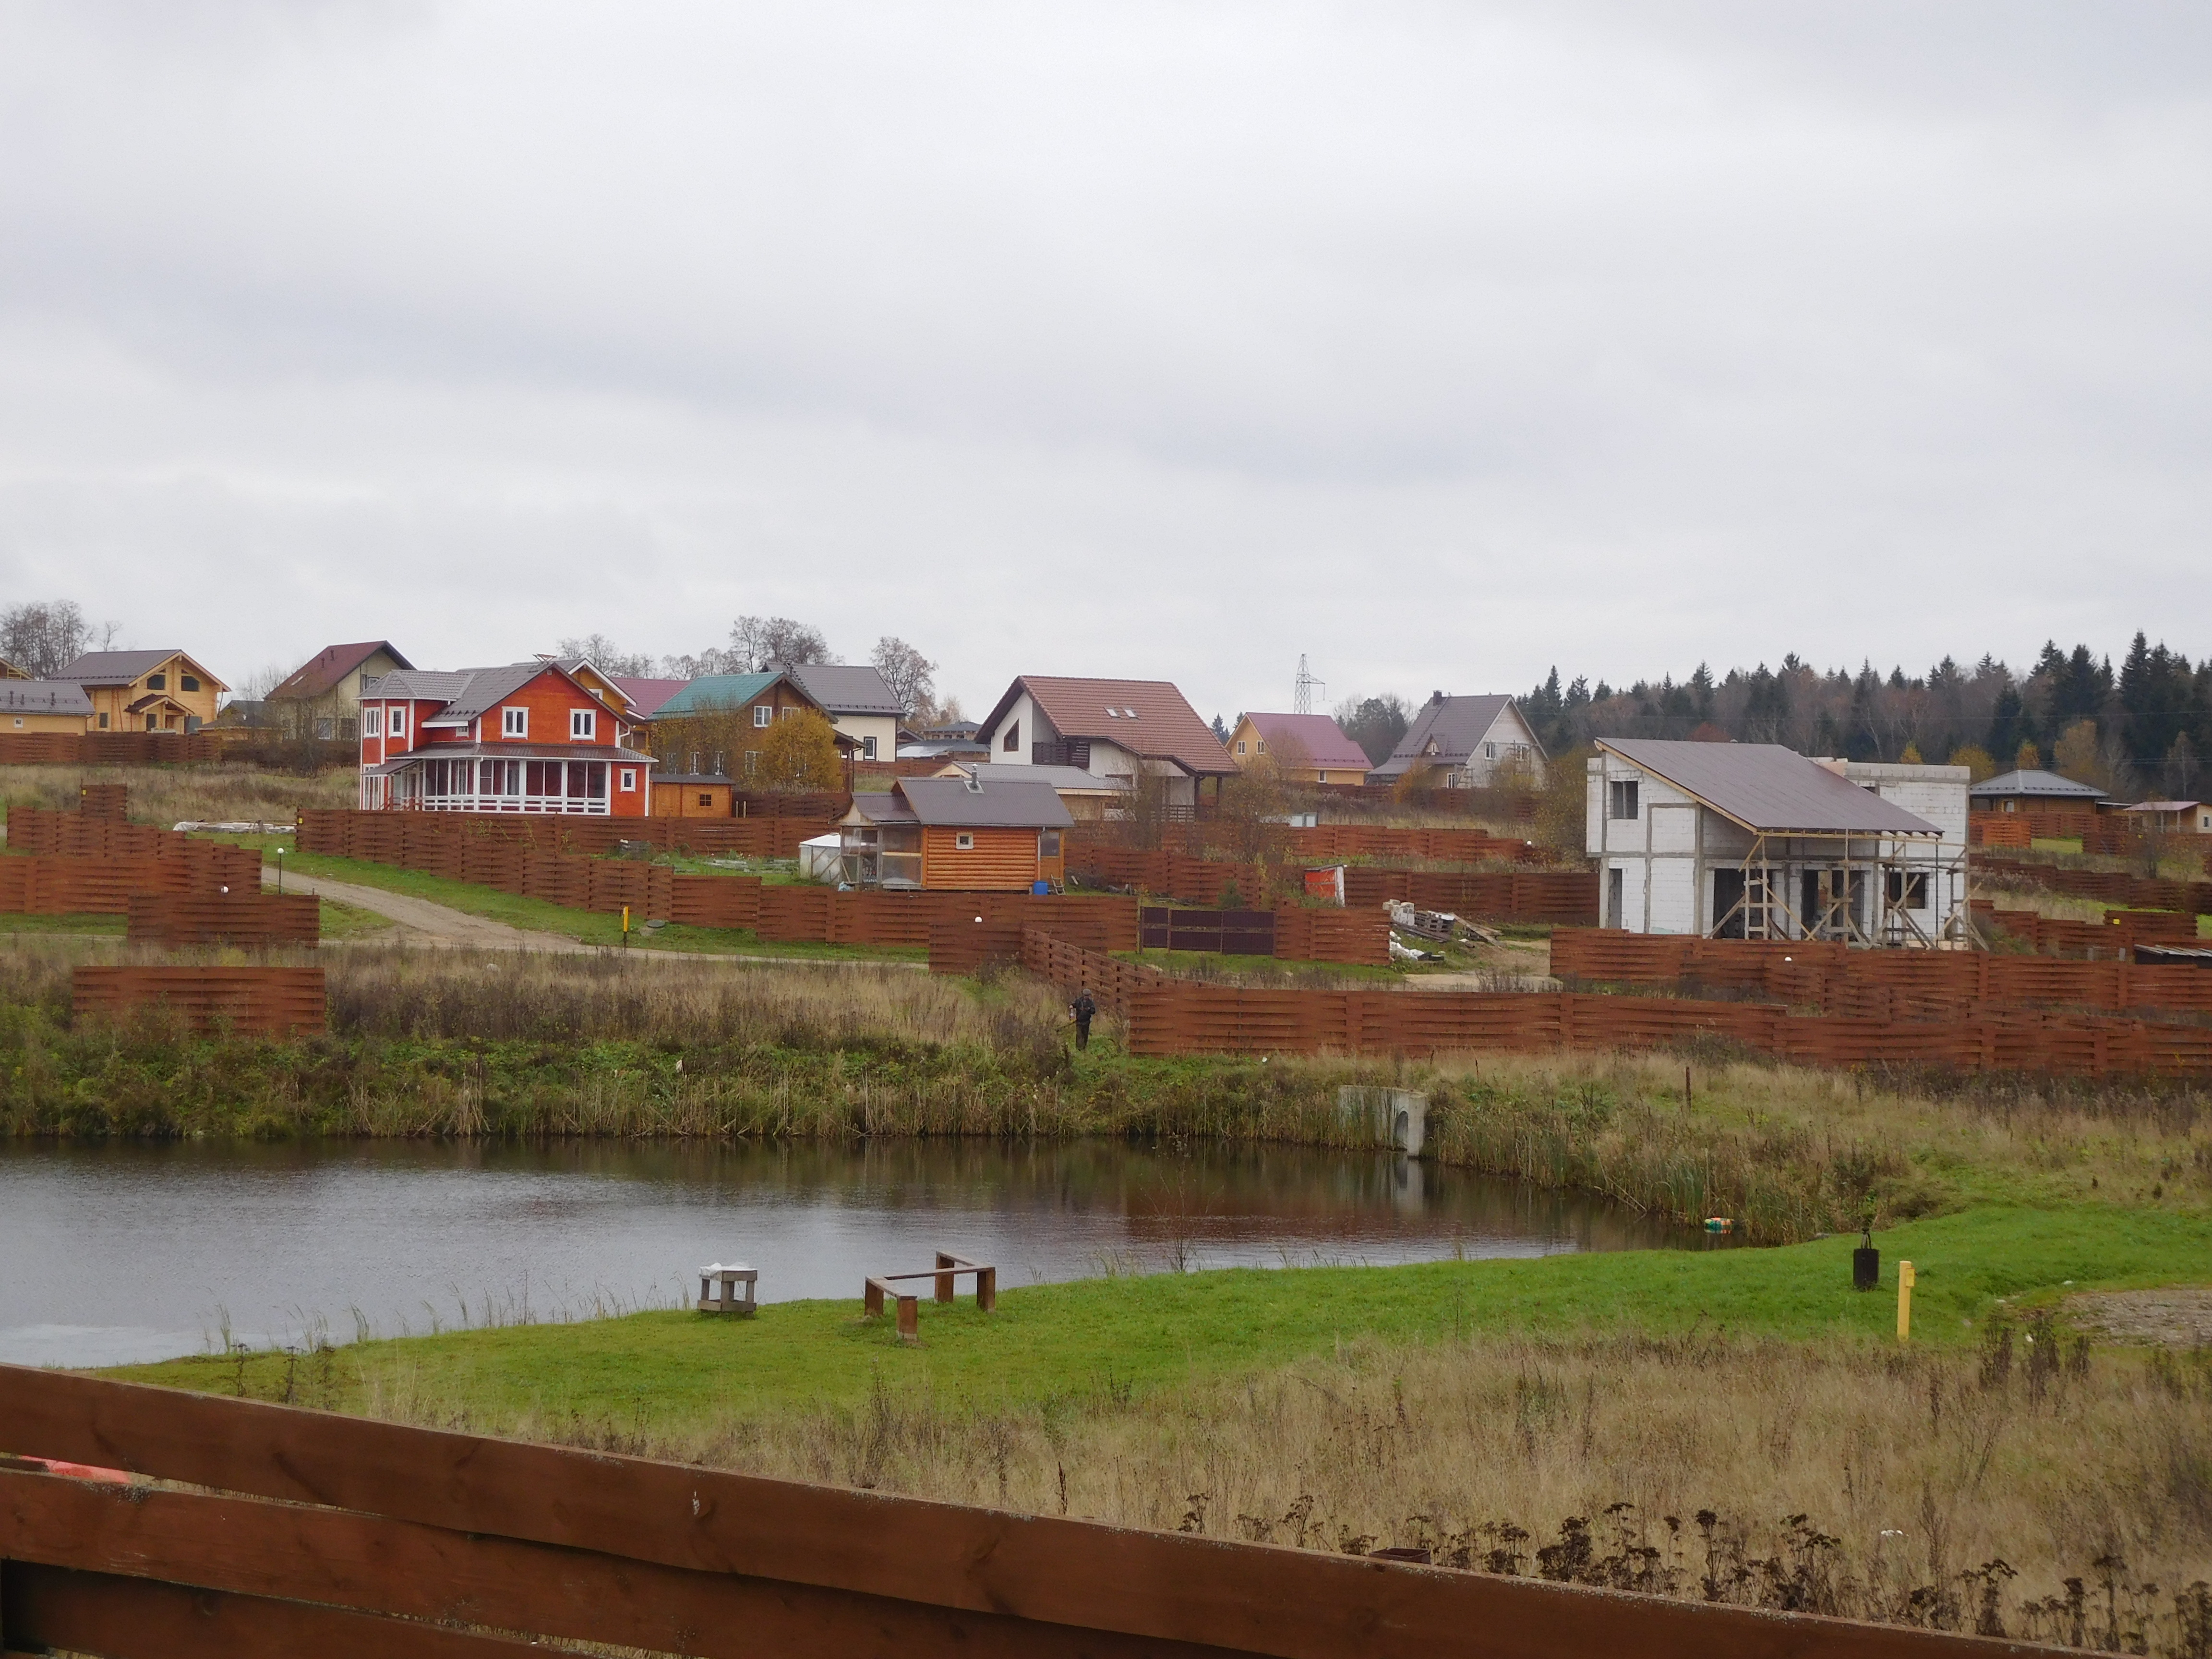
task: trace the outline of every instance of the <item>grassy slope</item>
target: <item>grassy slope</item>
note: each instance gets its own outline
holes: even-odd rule
[[[1733,1334],[1893,1340],[1896,1261],[1916,1262],[1915,1340],[1940,1347],[1970,1340],[1996,1298],[2050,1299],[2073,1287],[2150,1285],[2212,1279],[2212,1217],[2086,1205],[2045,1212],[1999,1206],[1910,1224],[1881,1234],[1883,1289],[1864,1295],[1850,1289],[1851,1237],[1837,1237],[1779,1249],[1613,1253],[1382,1268],[1251,1269],[1082,1281],[1005,1291],[995,1315],[925,1304],[920,1348],[901,1347],[889,1321],[861,1322],[854,1298],[769,1304],[750,1323],[665,1311],[575,1325],[526,1326],[376,1342],[345,1352],[348,1389],[400,1388],[467,1408],[476,1421],[521,1412],[677,1417],[717,1406],[764,1409],[863,1398],[878,1381],[981,1404],[1160,1387],[1191,1376],[1232,1374],[1321,1352],[1362,1335],[1416,1340],[1486,1331],[1723,1328]],[[205,1358],[118,1370],[112,1375],[218,1391],[234,1386],[231,1362]],[[282,1367],[281,1357],[252,1359],[250,1376]]]
[[[623,940],[620,915],[577,910],[492,888],[366,861],[295,853],[283,860],[287,871],[413,896],[520,929],[565,936],[595,945],[622,947]],[[876,947],[762,942],[750,930],[704,928],[672,925],[648,931],[636,917],[629,938],[630,948],[778,957],[805,960],[924,961],[927,952],[918,947]]]

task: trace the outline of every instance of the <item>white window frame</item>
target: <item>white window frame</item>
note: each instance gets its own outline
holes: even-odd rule
[[[972,831],[956,831],[955,845],[956,850],[964,851],[975,849],[975,836]]]
[[[501,708],[501,738],[518,739],[527,739],[530,712],[526,707],[504,706]]]
[[[407,707],[404,703],[386,706],[386,735],[393,739],[404,738],[408,735]]]
[[[596,741],[596,711],[573,708],[570,711],[570,730],[568,735],[571,741]]]
[[[756,704],[753,710],[753,725],[756,729],[764,729],[771,725],[775,717],[774,708],[769,704]]]
[[[861,738],[863,747],[861,759],[867,762],[875,762],[878,757],[878,738],[871,734]]]
[[[619,788],[622,793],[635,793],[637,786],[635,768],[623,768],[619,770]]]
[[[369,706],[362,710],[362,736],[365,738],[379,738],[382,736],[381,706]]]

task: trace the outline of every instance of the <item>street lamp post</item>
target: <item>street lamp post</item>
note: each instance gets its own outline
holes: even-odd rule
[[[281,895],[283,890],[283,863],[286,849],[281,846],[275,849],[278,872],[277,894]]]

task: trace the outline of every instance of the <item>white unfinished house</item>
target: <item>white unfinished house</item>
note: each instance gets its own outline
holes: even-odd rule
[[[1600,873],[1602,925],[1641,933],[1743,939],[1823,939],[1869,947],[1929,946],[1969,939],[1966,877],[1967,768],[1813,760],[1778,745],[1623,739],[1601,741],[1588,766],[1586,844]]]

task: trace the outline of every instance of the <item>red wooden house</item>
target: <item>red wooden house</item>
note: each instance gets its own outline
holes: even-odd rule
[[[361,695],[361,805],[365,808],[580,814],[644,817],[649,813],[651,757],[629,746],[641,722],[617,689],[580,677],[559,663],[544,659],[502,666],[449,672],[399,671],[363,682]]]

